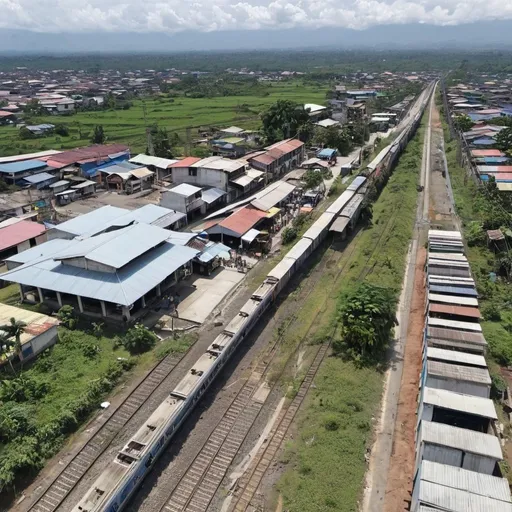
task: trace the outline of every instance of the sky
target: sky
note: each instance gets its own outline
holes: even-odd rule
[[[360,30],[379,25],[422,23],[442,26],[475,22],[512,19],[512,1],[504,0],[295,0],[92,0],[0,0],[0,29],[20,29],[39,32],[125,32],[174,33],[182,31],[194,31],[207,32],[229,30],[250,30],[336,27]]]

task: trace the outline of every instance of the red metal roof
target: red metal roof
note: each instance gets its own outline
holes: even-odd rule
[[[57,167],[61,165],[70,165],[76,163],[83,163],[89,161],[95,161],[115,154],[129,151],[129,147],[123,144],[111,144],[109,145],[95,145],[63,152],[59,154],[52,156],[51,161],[47,162],[52,166]]]
[[[305,144],[303,142],[297,139],[288,139],[276,143],[266,148],[269,150],[276,149],[276,148],[283,152],[283,153],[287,153],[299,148]]]
[[[193,157],[187,157],[169,166],[171,168],[176,167],[174,168],[188,167],[196,163],[201,160],[201,158]]]
[[[277,158],[274,157],[268,153],[266,153],[255,157],[250,160],[252,160],[261,163],[265,165],[271,165]]]
[[[219,225],[234,232],[239,234],[241,236],[258,223],[261,219],[266,217],[267,213],[248,206],[241,209],[222,221]]]
[[[4,117],[13,116],[13,113],[11,112],[6,111],[2,110],[0,110],[0,117]]]
[[[477,157],[502,157],[506,155],[500,151],[496,149],[485,149],[483,150],[472,150],[471,152],[472,156]]]
[[[476,318],[481,318],[480,310],[476,307],[471,307],[457,306],[442,304],[435,304],[430,304],[429,308],[430,312],[451,315],[463,316],[467,317]]]
[[[489,173],[488,176],[492,176],[496,178],[496,182],[511,181],[512,181],[512,170],[511,168],[511,172],[507,172]]]
[[[43,234],[46,230],[45,226],[35,222],[22,220],[18,222],[0,229],[0,251],[10,248],[25,241]]]

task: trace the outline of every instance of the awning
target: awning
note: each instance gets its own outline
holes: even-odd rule
[[[255,178],[253,178],[247,175],[245,175],[240,177],[233,180],[230,180],[230,182],[242,187],[245,187],[251,183]]]
[[[247,243],[252,243],[260,233],[260,231],[256,229],[251,229],[248,231],[241,237],[242,241],[249,242]]]
[[[140,169],[135,169],[130,171],[131,175],[139,179],[147,177],[156,174],[153,172],[146,168],[142,168]]]
[[[278,214],[281,210],[282,209],[275,207],[271,207],[268,212],[266,217],[269,218],[271,218]]]
[[[344,232],[345,228],[346,228],[350,221],[350,219],[346,217],[338,217],[333,223],[329,231],[333,231],[341,233]]]

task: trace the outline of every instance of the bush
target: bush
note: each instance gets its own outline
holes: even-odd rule
[[[285,246],[286,245],[290,243],[296,239],[298,235],[298,232],[296,228],[292,227],[288,227],[284,229],[283,229],[281,237],[282,238],[282,242]]]
[[[71,305],[65,305],[60,308],[57,314],[57,317],[66,328],[73,330],[76,326],[77,320],[75,316],[74,309]]]
[[[487,304],[482,307],[482,314],[485,320],[490,321],[497,321],[495,322],[501,321],[501,314],[499,306],[493,303],[489,303],[491,304]]]
[[[56,125],[54,130],[55,134],[60,136],[67,137],[69,136],[69,130],[67,126],[62,124],[57,124],[59,125]]]
[[[34,134],[27,128],[24,126],[20,128],[19,133],[19,138],[23,140],[36,138],[35,137]]]
[[[500,399],[507,388],[507,383],[499,373],[491,372],[491,399]]]
[[[142,324],[136,324],[134,327],[128,330],[123,340],[124,347],[132,354],[140,354],[145,352],[154,347],[158,339],[156,335],[148,329]]]

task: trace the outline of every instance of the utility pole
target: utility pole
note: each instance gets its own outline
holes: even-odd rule
[[[151,131],[148,125],[147,120],[147,114],[145,100],[142,101],[143,111],[144,123],[146,132],[147,146],[147,148],[149,155],[154,156],[154,148],[152,140]]]

